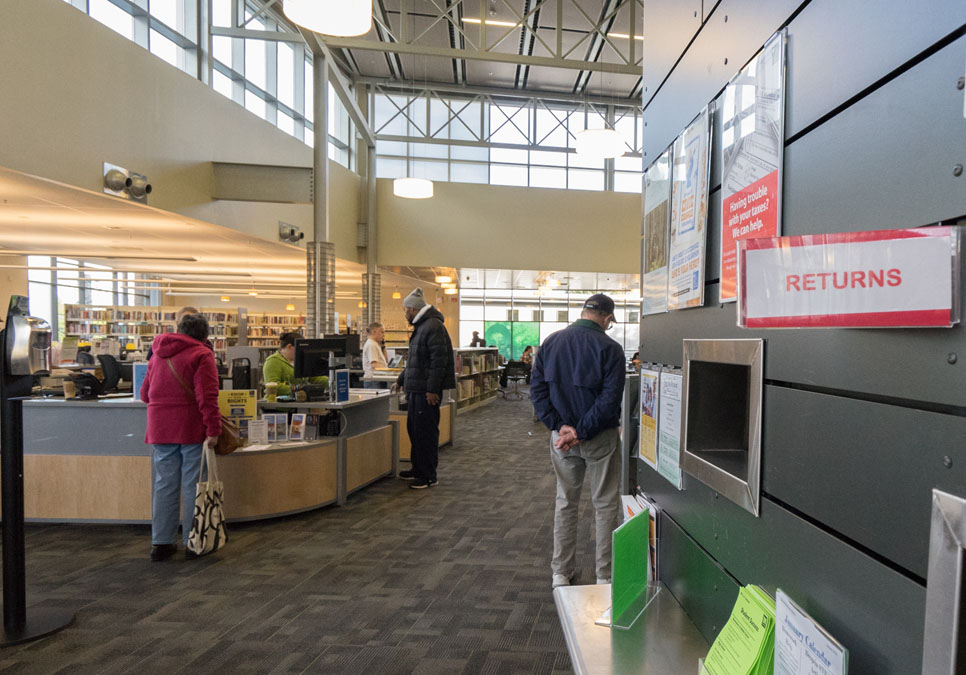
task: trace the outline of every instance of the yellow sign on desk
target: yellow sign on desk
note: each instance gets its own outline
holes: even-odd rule
[[[248,422],[257,418],[257,403],[255,390],[224,390],[219,392],[219,408],[221,415],[230,418],[238,427],[243,443],[247,445],[248,433]]]
[[[256,417],[257,409],[256,394],[255,390],[224,390],[219,392],[218,398],[220,413],[225,416],[232,418],[253,419]]]

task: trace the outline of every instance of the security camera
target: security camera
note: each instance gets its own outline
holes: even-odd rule
[[[117,169],[111,169],[106,174],[104,178],[105,186],[109,189],[116,192],[121,192],[130,187],[132,182],[130,178],[123,172]]]
[[[132,173],[129,182],[128,190],[134,199],[145,199],[147,195],[152,192],[152,188],[151,184],[147,182],[146,176]]]
[[[298,226],[293,225],[282,222],[279,222],[279,240],[288,243],[297,243],[303,239],[305,235]]]

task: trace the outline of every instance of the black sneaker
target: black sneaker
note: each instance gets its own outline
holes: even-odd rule
[[[434,477],[434,478],[429,479],[428,484],[431,488],[438,485],[438,479]]]
[[[171,557],[177,550],[177,545],[173,544],[162,544],[160,545],[153,545],[150,555],[150,559],[154,562],[158,562],[163,561]]]
[[[415,477],[413,470],[405,470],[398,473],[398,477],[405,480],[413,480]]]
[[[430,486],[430,482],[425,479],[416,478],[410,483],[409,487],[412,489],[424,489]]]

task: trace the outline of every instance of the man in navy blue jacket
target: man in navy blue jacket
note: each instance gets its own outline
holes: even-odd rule
[[[619,426],[625,371],[624,353],[620,345],[604,333],[614,322],[615,303],[605,294],[594,294],[585,302],[580,319],[567,328],[548,337],[539,351],[532,371],[530,394],[536,413],[551,432],[551,458],[557,480],[554,527],[554,548],[552,562],[552,587],[570,585],[576,572],[576,547],[577,513],[584,476],[588,469],[595,517],[596,537],[596,583],[609,583],[611,579],[611,535],[618,524],[620,469],[621,464]]]

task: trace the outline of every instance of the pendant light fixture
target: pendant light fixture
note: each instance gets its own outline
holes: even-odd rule
[[[577,154],[588,159],[597,160],[615,159],[624,155],[627,149],[623,138],[614,128],[608,127],[606,121],[603,128],[586,128],[575,135],[575,147]],[[603,84],[603,73],[600,73],[600,90],[602,96]],[[585,128],[587,124],[587,107],[584,108]]]
[[[434,185],[432,181],[426,179],[411,177],[407,177],[394,179],[393,184],[393,194],[399,197],[413,199],[424,199],[434,197]]]
[[[364,35],[372,29],[372,0],[285,0],[283,6],[284,13],[288,19],[305,28],[320,34],[342,37],[352,37]]]
[[[616,130],[609,128],[587,129],[575,134],[575,145],[577,154],[590,159],[611,159],[620,157],[625,154],[626,146],[623,138]]]

